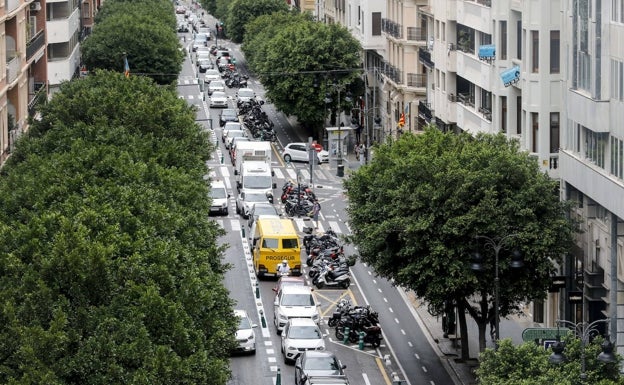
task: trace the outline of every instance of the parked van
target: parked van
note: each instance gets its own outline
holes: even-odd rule
[[[290,268],[291,275],[299,276],[302,274],[301,253],[299,238],[292,220],[288,219],[272,218],[267,218],[259,217],[252,226],[252,249],[253,261],[255,272],[258,278],[269,276],[278,276],[277,268],[282,261],[286,260]]]
[[[237,190],[240,192],[244,191],[257,192],[262,192],[266,194],[272,204],[273,202],[273,191],[276,187],[276,183],[273,180],[273,174],[270,162],[254,160],[243,161],[237,177]]]
[[[232,158],[235,167],[234,174],[238,175],[242,168],[243,162],[252,160],[263,161],[268,164],[272,164],[272,148],[270,142],[262,141],[250,141],[238,145],[235,153]]]

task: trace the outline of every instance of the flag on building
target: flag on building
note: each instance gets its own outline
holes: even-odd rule
[[[398,127],[402,128],[405,124],[405,114],[403,111],[400,116],[400,118],[398,122]]]
[[[130,75],[130,70],[126,55],[125,57],[124,55],[124,74],[127,79]]]

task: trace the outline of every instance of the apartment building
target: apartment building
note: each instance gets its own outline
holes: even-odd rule
[[[80,63],[80,45],[79,45],[81,34],[81,8],[83,4],[81,0],[47,0],[46,13],[47,11],[46,28],[47,33],[48,73],[48,80],[52,93],[64,81],[70,80],[78,74]]]
[[[0,140],[0,165],[4,163],[10,154],[18,137],[28,130],[28,117],[34,114],[34,109],[37,104],[47,97],[47,70],[46,61],[45,12],[44,1],[0,0]]]

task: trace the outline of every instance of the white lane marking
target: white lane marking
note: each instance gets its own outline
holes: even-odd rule
[[[363,378],[366,385],[371,385],[371,384],[366,373],[362,373]]]
[[[394,318],[394,320],[398,325],[399,323],[399,322],[398,318]]]
[[[389,310],[392,314],[394,312],[392,308],[390,307],[389,306]]]

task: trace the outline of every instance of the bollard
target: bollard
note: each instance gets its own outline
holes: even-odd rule
[[[349,340],[350,329],[349,327],[345,327],[344,330],[343,343],[346,344]]]
[[[222,165],[224,162],[224,157],[223,153],[221,153],[220,162]]]
[[[260,298],[259,284],[260,283],[256,282],[255,292],[256,298]]]
[[[359,338],[358,345],[359,350],[363,350],[364,348],[364,342],[365,332],[361,331],[359,334]]]
[[[265,319],[263,310],[260,310],[261,324],[263,328],[266,328],[267,324],[266,325],[266,321]]]
[[[245,237],[245,228],[243,227],[241,228],[243,240]]]
[[[280,368],[277,368],[277,372],[275,385],[281,385],[281,372]]]

